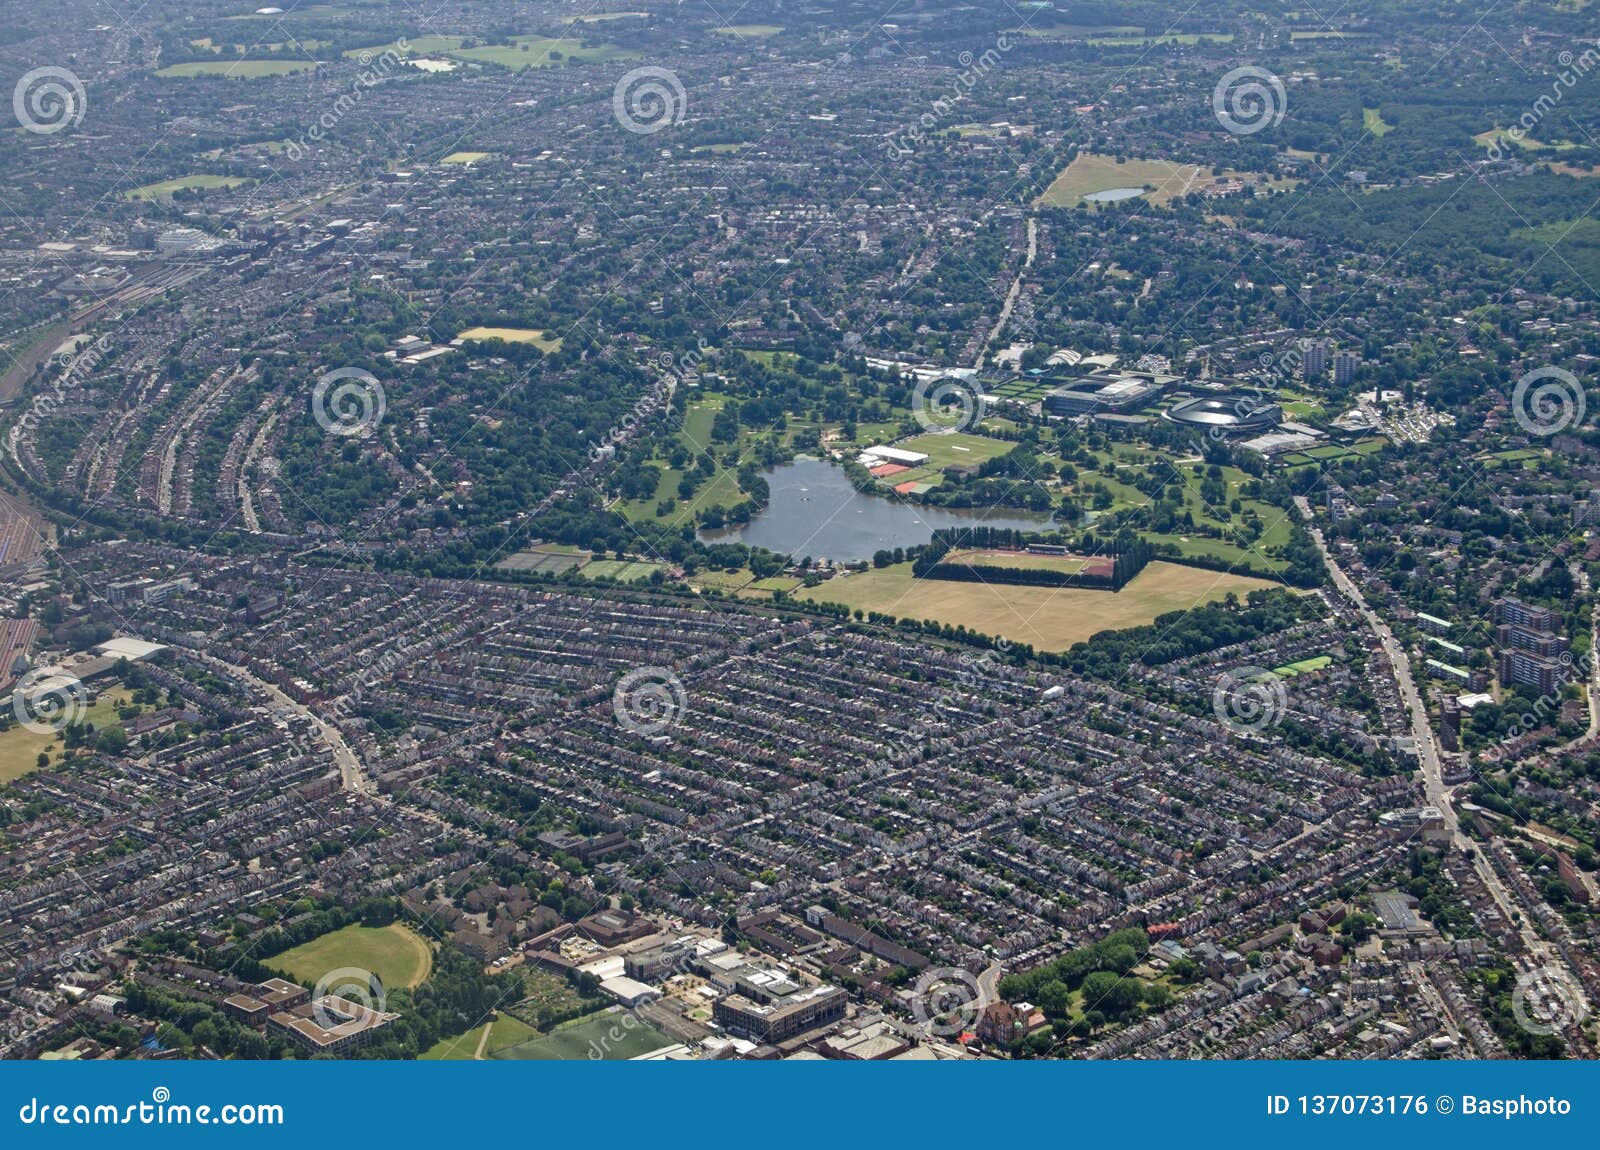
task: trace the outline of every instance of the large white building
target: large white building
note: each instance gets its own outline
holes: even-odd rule
[[[898,464],[909,467],[921,466],[929,461],[929,457],[926,453],[904,450],[888,446],[876,445],[869,448],[858,457],[858,462],[869,468],[886,464]]]

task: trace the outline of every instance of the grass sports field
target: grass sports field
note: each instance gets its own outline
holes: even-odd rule
[[[499,340],[509,343],[532,343],[547,352],[559,351],[563,341],[558,337],[551,337],[547,332],[531,329],[480,326],[467,329],[459,333],[457,338],[469,341]],[[456,153],[457,156],[469,155],[481,158],[487,153]],[[453,162],[447,156],[445,162]]]
[[[407,39],[403,44],[398,41],[392,43],[350,50],[343,53],[344,57],[369,61],[390,52],[402,55],[422,55],[451,52],[461,47],[465,37],[452,35],[424,35]]]
[[[583,577],[591,579],[608,578],[623,582],[636,582],[648,579],[654,571],[661,569],[663,565],[645,560],[596,559],[585,565],[582,571]]]
[[[475,1027],[463,1034],[443,1039],[417,1057],[421,1060],[474,1060],[482,1043],[484,1057],[490,1057],[497,1051],[538,1038],[540,1032],[512,1015],[501,1013],[490,1023]],[[489,1032],[486,1041],[484,1032],[487,1028]]]
[[[1005,454],[1016,447],[1015,443],[967,433],[931,433],[911,438],[894,445],[899,449],[928,454],[930,467],[940,468],[960,464],[978,464]]]
[[[1119,188],[1152,186],[1155,190],[1145,194],[1152,202],[1163,203],[1192,189],[1198,182],[1201,170],[1195,165],[1163,160],[1128,159],[1120,163],[1113,156],[1081,151],[1040,196],[1040,202],[1053,206],[1073,206],[1083,202],[1086,196]]]
[[[150,201],[169,198],[179,190],[229,188],[252,182],[246,178],[199,173],[145,185],[126,192],[125,199]]]
[[[1038,203],[1049,206],[1074,206],[1084,203],[1087,196],[1120,188],[1149,188],[1142,197],[1154,205],[1165,205],[1180,196],[1200,189],[1213,179],[1210,168],[1167,160],[1129,158],[1119,163],[1115,157],[1091,152],[1080,152],[1039,197]],[[1229,170],[1221,173],[1221,177],[1234,177],[1240,174]],[[1273,181],[1271,187],[1287,186],[1287,182]]]
[[[1153,562],[1120,592],[912,579],[910,562],[838,578],[796,594],[807,601],[840,603],[847,607],[957,625],[1050,651],[1060,651],[1101,631],[1129,628],[1149,623],[1162,614],[1221,599],[1230,591],[1242,597],[1252,590],[1281,586],[1277,582],[1159,562]]]
[[[1333,657],[1326,655],[1320,655],[1307,658],[1275,669],[1272,673],[1280,677],[1286,678],[1323,669],[1333,663]]]
[[[619,1009],[593,1015],[534,1039],[494,1051],[489,1057],[502,1060],[626,1060],[672,1045],[672,1039]]]
[[[513,36],[511,45],[503,44],[453,50],[447,53],[453,58],[498,66],[514,70],[548,67],[569,61],[584,62],[630,58],[635,55],[614,45],[585,46],[576,40],[560,39],[536,35]]]
[[[313,69],[318,66],[318,62],[306,60],[247,60],[192,61],[169,66],[156,72],[157,76],[163,78],[190,78],[204,76],[213,76],[240,79],[274,77],[288,75]]]
[[[314,983],[330,971],[343,967],[352,967],[374,972],[386,987],[415,987],[425,980],[431,970],[432,956],[427,941],[398,922],[379,928],[351,925],[319,937],[267,960],[267,964],[297,981]]]
[[[562,65],[568,62],[606,61],[629,58],[636,54],[609,44],[585,45],[576,39],[557,38],[531,34],[511,37],[511,43],[487,44],[474,47],[464,47],[468,39],[463,35],[431,34],[409,39],[402,45],[398,42],[345,51],[345,57],[369,60],[390,52],[408,56],[444,56],[454,59],[518,70]]]
[[[1553,150],[1560,151],[1573,149],[1580,145],[1569,141],[1547,142],[1535,138],[1524,132],[1513,133],[1513,129],[1497,127],[1478,134],[1473,137],[1474,141],[1484,147],[1490,147],[1497,143],[1504,149],[1514,146],[1529,151]]]
[[[53,767],[59,765],[61,739],[56,731],[36,732],[18,724],[0,734],[0,784],[11,782],[37,769],[37,756],[42,752],[50,753]],[[84,713],[82,721],[100,729],[118,724],[118,711],[130,702],[131,694],[119,687],[101,695]]]
[[[1015,447],[1014,443],[962,432],[920,434],[892,445],[898,449],[926,454],[929,458],[927,463],[886,477],[882,481],[885,486],[897,486],[913,482],[936,484],[943,479],[943,468],[960,465],[976,466],[1005,454]]]
[[[1077,574],[1092,566],[1110,573],[1111,559],[1091,559],[1083,556],[1038,554],[1020,551],[961,549],[952,552],[946,557],[946,562],[979,567],[1015,568],[1053,571],[1068,574]]]
[[[558,544],[539,544],[516,553],[498,562],[495,566],[501,569],[519,571],[539,571],[558,574],[587,563],[591,557],[591,553],[568,545]]]
[[[1387,444],[1387,440],[1380,438],[1370,438],[1350,445],[1330,444],[1303,451],[1289,452],[1280,457],[1280,462],[1287,466],[1301,466],[1320,462],[1325,463],[1338,459],[1374,454],[1382,450]]]
[[[1086,42],[1092,46],[1117,47],[1148,46],[1162,44],[1194,45],[1203,42],[1228,43],[1234,40],[1234,33],[1170,33],[1159,35],[1115,35],[1091,37]]]

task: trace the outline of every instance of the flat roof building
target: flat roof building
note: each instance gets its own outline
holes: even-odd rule
[[[661,992],[652,987],[627,976],[608,978],[600,983],[600,989],[625,1006],[632,1008],[648,1004],[661,998]]]
[[[1161,393],[1165,385],[1157,376],[1147,374],[1094,372],[1064,382],[1045,394],[1041,400],[1042,409],[1048,414],[1062,416],[1097,414],[1125,414],[1137,411],[1150,403]]]
[[[334,995],[325,995],[309,1003],[305,1003],[289,1011],[280,1011],[269,1016],[268,1024],[303,1048],[318,1052],[339,1052],[357,1048],[368,1043],[377,1032],[400,1017],[397,1013],[376,1010]]]
[[[1464,683],[1471,683],[1471,674],[1467,670],[1447,664],[1435,659],[1429,658],[1425,660],[1425,665],[1430,672],[1436,676],[1452,679]]]
[[[876,445],[867,449],[858,459],[865,467],[885,463],[894,463],[909,467],[916,467],[928,463],[929,454],[880,445]],[[876,464],[868,463],[868,459],[875,460]]]
[[[776,1044],[838,1020],[844,1016],[847,996],[841,988],[819,984],[772,1003],[759,1003],[738,994],[726,996],[713,1004],[713,1019],[730,1033],[759,1043]]]

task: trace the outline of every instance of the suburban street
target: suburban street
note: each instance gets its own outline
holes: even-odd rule
[[[375,791],[365,774],[359,759],[338,730],[309,708],[293,699],[276,686],[260,678],[248,669],[210,656],[205,656],[206,660],[217,664],[265,694],[276,704],[294,713],[313,724],[323,740],[331,749],[340,772],[341,785],[344,790],[370,796],[374,795]]]
[[[1427,803],[1439,809],[1452,836],[1454,849],[1470,850],[1474,868],[1508,920],[1518,923],[1529,954],[1550,961],[1552,951],[1535,933],[1483,851],[1462,832],[1451,789],[1444,782],[1442,761],[1428,716],[1426,704],[1414,681],[1408,654],[1353,581],[1338,566],[1320,529],[1313,524],[1309,500],[1299,495],[1294,501],[1323,557],[1336,588],[1355,605],[1379,639],[1410,717]]]

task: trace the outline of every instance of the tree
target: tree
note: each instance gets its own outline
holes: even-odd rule
[[[1041,985],[1037,990],[1036,1003],[1051,1018],[1066,1018],[1072,1013],[1071,993],[1066,985],[1059,980],[1052,979]]]
[[[1112,971],[1103,970],[1093,972],[1085,978],[1082,988],[1084,1005],[1088,1008],[1096,1009],[1111,1017],[1121,1017],[1138,1005],[1142,997],[1139,980],[1122,976]]]
[[[1372,934],[1377,922],[1376,918],[1370,914],[1361,912],[1348,915],[1341,923],[1339,929],[1342,936],[1351,941],[1357,943],[1365,942]]]

